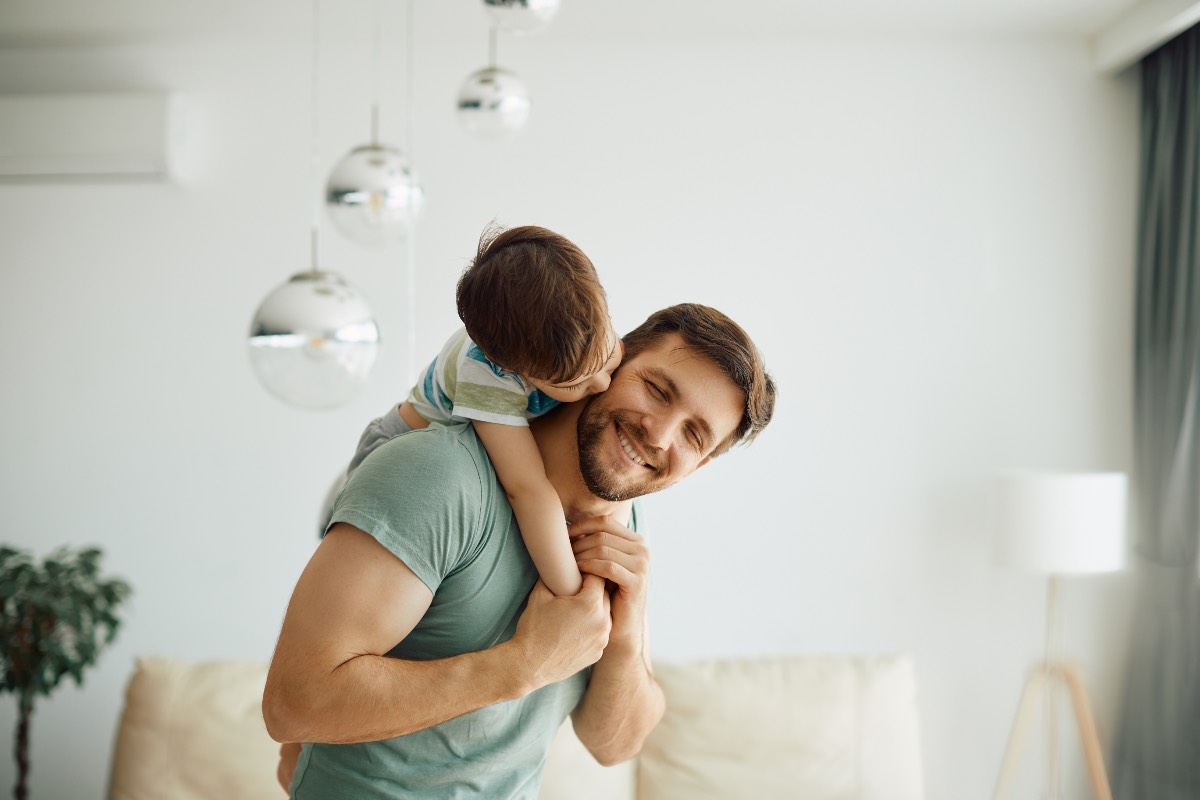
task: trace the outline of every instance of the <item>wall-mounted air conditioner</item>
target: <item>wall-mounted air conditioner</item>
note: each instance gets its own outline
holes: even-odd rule
[[[0,181],[11,182],[47,180],[162,180],[169,176],[172,154],[179,137],[179,99],[165,92],[126,92],[114,93],[26,94],[0,95]]]

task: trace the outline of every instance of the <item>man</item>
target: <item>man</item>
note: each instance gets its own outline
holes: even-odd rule
[[[470,425],[435,426],[395,438],[361,464],[335,506],[332,526],[300,578],[285,618],[264,694],[263,711],[271,736],[284,744],[282,773],[292,773],[290,791],[296,798],[534,798],[547,748],[568,712],[580,740],[603,765],[634,757],[663,712],[664,698],[652,674],[644,621],[649,551],[623,514],[626,500],[672,485],[736,443],[749,441],[771,420],[775,389],[752,342],[737,325],[714,309],[688,304],[659,311],[624,339],[626,357],[606,392],[559,408],[532,426],[550,480],[562,500],[584,584],[576,596],[556,597],[538,581],[501,487]],[[295,742],[306,743],[292,772]]]

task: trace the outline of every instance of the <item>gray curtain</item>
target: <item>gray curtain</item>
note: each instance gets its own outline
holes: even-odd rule
[[[1116,800],[1197,800],[1200,796],[1200,585],[1197,556],[1200,539],[1200,192],[1200,29],[1198,25],[1155,51],[1142,62],[1141,178],[1138,240],[1135,363],[1135,479],[1138,514],[1136,550],[1139,587],[1125,691],[1113,756],[1113,787]]]

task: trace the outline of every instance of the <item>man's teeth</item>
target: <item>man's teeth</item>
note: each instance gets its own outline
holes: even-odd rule
[[[645,466],[644,460],[638,456],[624,436],[619,434],[619,440],[623,448],[624,452],[628,455],[631,460],[640,465]]]

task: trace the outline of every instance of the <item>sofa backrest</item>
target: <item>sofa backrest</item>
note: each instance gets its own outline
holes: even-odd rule
[[[913,669],[907,657],[886,658],[784,658],[655,665],[667,700],[667,712],[636,761],[608,768],[599,766],[576,737],[568,719],[549,752],[539,800],[688,800],[793,797],[820,800],[920,800],[923,793]],[[141,658],[129,683],[116,741],[108,800],[278,800],[284,797],[274,778],[279,746],[268,737],[260,712],[266,665],[234,662],[193,663],[159,658]]]
[[[788,658],[720,661],[655,667],[669,711],[646,742],[638,763],[637,796],[639,800],[801,798],[808,800],[921,800],[923,789],[915,684],[911,661],[903,657],[881,658]]]

